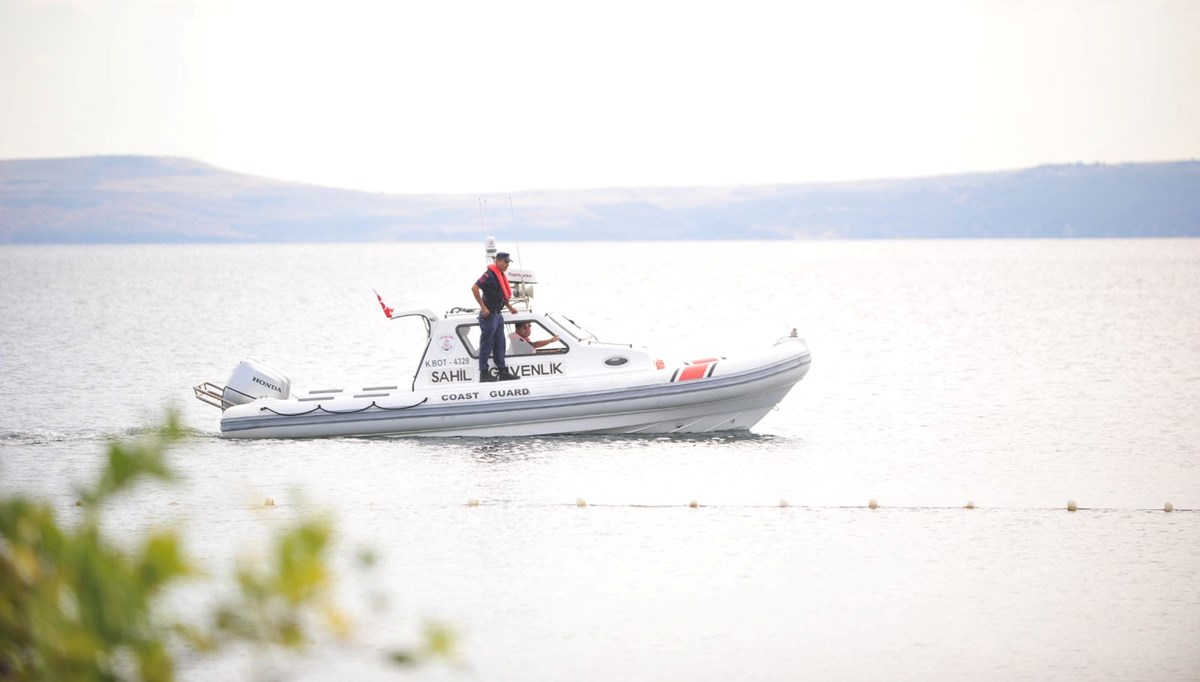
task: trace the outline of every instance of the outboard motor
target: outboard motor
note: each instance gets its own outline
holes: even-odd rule
[[[263,397],[287,399],[290,393],[290,379],[280,371],[258,360],[248,359],[240,362],[232,372],[223,389],[221,397],[226,404],[244,404]]]

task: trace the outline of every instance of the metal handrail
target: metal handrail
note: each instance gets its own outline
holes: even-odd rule
[[[224,389],[222,386],[207,381],[194,387],[195,397],[202,402],[217,407],[223,411],[234,404],[223,397]]]

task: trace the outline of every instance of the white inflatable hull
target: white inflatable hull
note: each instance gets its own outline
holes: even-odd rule
[[[541,377],[490,383],[469,383],[401,391],[374,389],[280,399],[262,398],[223,410],[221,434],[229,438],[280,438],[454,436],[526,436],[560,434],[687,434],[748,430],[770,411],[808,371],[811,355],[801,339],[785,339],[758,358],[714,361],[708,375],[683,380],[669,370],[643,370],[590,381]],[[520,370],[519,361],[509,364]]]

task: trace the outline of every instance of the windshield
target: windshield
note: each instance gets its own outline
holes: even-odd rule
[[[560,314],[554,313],[547,315],[565,331],[580,341],[597,341],[595,335],[587,331],[570,319]]]

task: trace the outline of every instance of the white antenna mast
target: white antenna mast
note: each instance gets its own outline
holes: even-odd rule
[[[485,213],[486,199],[478,198],[479,204],[481,228],[485,246],[485,263],[489,265],[495,261],[495,257],[496,251],[494,238],[487,235]]]
[[[510,219],[511,229],[512,229],[518,257],[518,269],[523,269],[521,258],[519,242],[519,238],[517,238],[517,233],[515,225],[515,217],[513,211],[513,204],[511,196],[509,196],[510,210]]]

